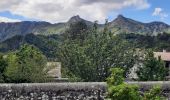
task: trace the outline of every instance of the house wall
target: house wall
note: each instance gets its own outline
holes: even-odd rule
[[[46,70],[48,70],[48,76],[50,77],[57,78],[61,78],[61,62],[47,62],[47,66]]]

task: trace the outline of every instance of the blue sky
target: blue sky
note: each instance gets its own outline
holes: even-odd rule
[[[25,17],[21,15],[14,15],[10,12],[8,11],[3,11],[1,12],[0,13],[1,18],[2,17],[6,17],[6,18],[19,20],[26,21],[33,21],[37,19],[33,19]]]
[[[170,24],[170,0],[12,0],[14,1],[8,0],[2,0],[0,4],[0,21],[2,22],[6,22],[27,21],[47,21],[53,23],[62,22],[66,21],[71,17],[75,15],[79,15],[83,18],[92,21],[99,20],[100,23],[104,22],[104,21],[107,17],[110,21],[117,17],[118,14],[122,14],[126,17],[134,19],[142,22],[161,21]]]
[[[148,2],[150,3],[150,7],[148,9],[140,10],[136,10],[131,8],[127,9],[123,9],[122,11],[119,12],[121,13],[127,17],[132,18],[139,21],[145,22],[158,21],[162,21],[167,23],[170,24],[170,0],[149,0]],[[163,11],[159,13],[162,13],[168,15],[163,18],[161,18],[161,15],[153,16],[153,12],[154,12],[156,8],[161,8],[162,10]]]

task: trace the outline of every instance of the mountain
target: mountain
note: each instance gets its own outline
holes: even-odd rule
[[[68,25],[72,23],[80,22],[81,21],[85,22],[87,26],[93,26],[93,23],[89,21],[85,20],[79,17],[81,16],[77,15],[72,17],[71,17],[67,23]]]
[[[18,35],[20,34],[25,35],[29,33],[36,32],[40,30],[41,30],[42,27],[45,27],[50,25],[50,23],[44,22],[36,22],[22,21],[24,22],[9,23],[0,23],[0,40],[4,40],[13,36]]]
[[[60,23],[52,24],[48,22],[43,22],[27,21],[12,23],[0,23],[0,40],[1,42],[6,40],[14,36],[19,35],[26,35],[32,33],[38,35],[38,34],[45,35],[57,34],[61,34],[68,28],[70,24],[75,23],[79,21],[84,21],[87,25],[87,26],[91,27],[93,26],[93,22],[88,21],[81,18],[77,15],[70,18],[67,22],[63,23]],[[117,15],[119,16],[114,20],[108,23],[108,28],[109,26],[110,31],[115,32],[115,30],[117,34],[120,33],[132,33],[145,35],[147,34],[152,35],[156,35],[165,31],[170,31],[170,26],[162,22],[158,22],[144,23],[136,21],[132,19],[127,18],[121,15]],[[99,24],[99,28],[101,31],[104,27],[104,24]]]
[[[27,21],[12,23],[3,23],[5,22],[0,23],[0,41],[3,41],[12,37],[16,35],[24,35],[32,33],[37,34],[46,35],[57,34],[61,34],[68,28],[71,23],[74,23],[80,21],[84,21],[87,25],[91,27],[93,24],[92,22],[88,21],[85,20],[81,18],[77,15],[78,16],[74,16],[69,19],[68,22],[62,23],[53,24],[46,22]]]
[[[145,34],[154,35],[158,35],[156,34],[161,33],[167,31],[170,27],[169,25],[162,22],[158,22],[144,23],[137,21],[136,21],[132,19],[127,18],[121,15],[118,15],[118,17],[116,19],[109,23],[109,29],[112,31],[117,31],[118,29],[118,33],[131,33],[140,34],[147,35]]]

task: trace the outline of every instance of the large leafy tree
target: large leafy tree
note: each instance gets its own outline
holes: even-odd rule
[[[72,73],[73,73],[76,78],[77,76],[77,78],[82,80],[83,81],[96,81],[94,80],[95,78],[93,77],[97,76],[95,74],[95,68],[93,66],[91,58],[85,53],[86,47],[81,46],[78,44],[72,41],[70,44],[70,41],[65,41],[65,43],[61,46],[59,54],[59,58],[62,63],[64,68],[66,69],[64,70],[68,69],[69,72],[65,74],[68,74],[67,77],[70,77],[70,75],[68,75]],[[71,78],[72,77],[74,76],[71,76]]]
[[[33,46],[31,46],[26,44],[22,46],[17,52],[9,54],[7,58],[8,62],[8,65],[5,71],[5,74],[8,79],[9,82],[17,82],[15,83],[24,82],[39,82],[44,81],[46,74],[46,72],[44,71],[46,64],[46,58],[38,49]]]
[[[124,75],[126,75],[131,67],[132,67],[137,59],[137,57],[135,54],[135,48],[134,50],[133,45],[130,44],[126,41],[114,35],[114,33],[109,32],[106,28],[103,32],[99,33],[98,32],[96,33],[91,34],[91,36],[89,36],[93,38],[89,38],[87,45],[89,45],[89,47],[87,50],[87,56],[88,54],[93,61],[95,67],[96,65],[97,73],[98,73],[97,75],[98,81],[105,80],[106,78],[110,74],[109,71],[110,67],[121,66],[125,71]]]
[[[161,59],[160,57],[156,58],[154,57],[154,53],[150,50],[147,52],[146,52],[143,65],[142,66],[138,68],[137,73],[139,80],[144,81],[159,81],[164,80],[167,74],[167,68],[166,70],[165,65],[164,63]]]
[[[68,38],[68,39],[64,41],[59,50],[58,55],[59,59],[62,63],[64,68],[68,69],[68,70],[76,76],[80,78],[84,81],[104,81],[108,76],[110,73],[109,71],[110,67],[121,66],[127,72],[128,72],[130,68],[134,65],[136,57],[134,53],[133,45],[131,45],[126,41],[116,36],[107,29],[107,22],[105,28],[103,32],[98,32],[97,25],[97,23],[95,23],[93,29],[86,34],[82,33],[78,33],[84,35],[85,39],[82,40],[81,38],[72,39]],[[126,73],[123,74],[126,75]]]

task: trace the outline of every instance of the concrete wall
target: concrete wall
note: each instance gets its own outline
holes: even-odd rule
[[[96,82],[88,83],[84,83],[80,82],[82,83],[33,83],[15,84],[0,84],[0,100],[104,100],[105,95],[106,91],[106,83],[100,83]]]

